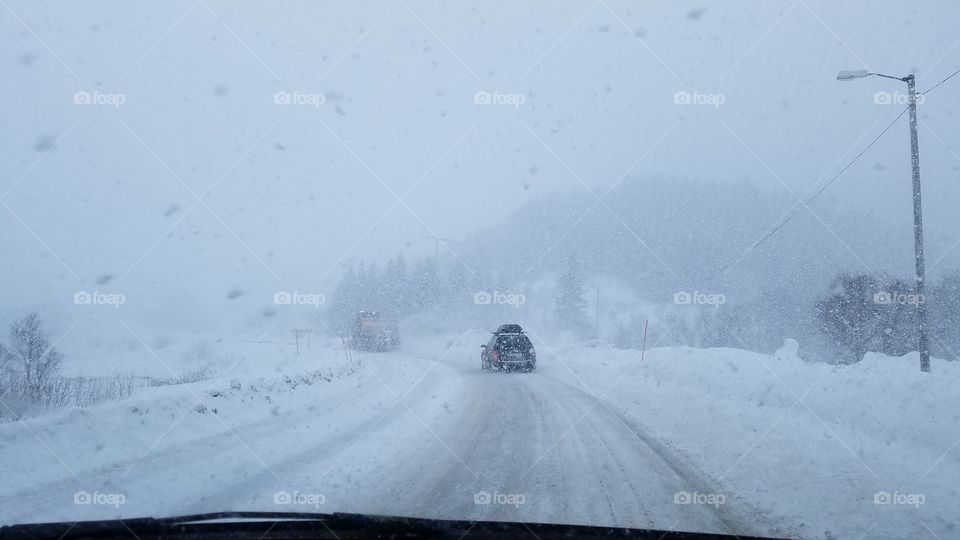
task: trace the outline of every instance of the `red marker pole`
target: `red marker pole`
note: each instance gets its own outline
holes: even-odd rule
[[[648,320],[645,320],[644,323],[643,335],[641,351],[641,363],[643,362],[645,350],[645,346],[647,335]]]

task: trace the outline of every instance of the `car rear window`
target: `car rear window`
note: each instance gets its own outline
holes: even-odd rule
[[[498,340],[498,346],[502,349],[520,349],[524,350],[532,347],[532,344],[527,336],[523,335],[501,335]]]

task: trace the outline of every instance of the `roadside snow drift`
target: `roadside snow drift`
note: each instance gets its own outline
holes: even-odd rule
[[[639,351],[621,351],[604,346],[563,349],[554,355],[561,367],[550,374],[599,397],[598,407],[609,405],[625,413],[647,432],[718,482],[727,502],[745,501],[764,513],[799,527],[789,533],[811,538],[910,538],[934,534],[944,539],[958,535],[957,480],[960,476],[960,364],[934,360],[932,374],[920,373],[917,354],[894,358],[871,353],[859,364],[844,366],[806,363],[797,356],[797,343],[790,339],[774,356],[733,349],[666,348],[649,350],[641,364]]]

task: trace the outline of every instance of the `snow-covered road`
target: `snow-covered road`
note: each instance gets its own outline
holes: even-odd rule
[[[445,518],[575,523],[742,533],[766,532],[734,504],[711,504],[720,491],[693,467],[600,399],[559,379],[560,364],[542,361],[537,374],[480,373],[477,363],[440,355],[367,354],[358,373],[333,383],[299,388],[282,396],[270,396],[269,415],[237,411],[251,392],[241,386],[205,402],[224,400],[216,414],[189,409],[184,418],[175,408],[147,411],[141,424],[107,426],[95,422],[86,427],[92,437],[107,429],[112,433],[112,456],[99,462],[61,453],[55,440],[36,445],[56,433],[32,433],[42,466],[59,470],[61,479],[20,480],[20,490],[0,494],[3,522],[95,519],[107,517],[184,514],[224,510],[340,511]],[[74,426],[90,419],[83,411],[75,411],[60,424]],[[152,437],[135,436],[124,446],[125,429],[153,430]],[[700,497],[699,504],[676,504],[676,497]],[[75,504],[76,493],[89,494],[92,504]],[[130,404],[115,407],[129,417]]]

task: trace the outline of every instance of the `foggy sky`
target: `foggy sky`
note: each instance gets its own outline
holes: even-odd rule
[[[602,194],[619,182],[659,175],[730,183],[746,180],[778,196],[785,212],[796,198],[820,187],[900,112],[902,105],[876,103],[877,91],[900,99],[906,86],[883,78],[841,83],[834,78],[841,69],[868,69],[898,75],[917,72],[921,91],[960,68],[957,28],[960,6],[953,2],[669,2],[562,2],[544,6],[506,2],[210,2],[8,2],[0,10],[0,58],[5,74],[0,103],[0,214],[4,321],[33,308],[71,317],[70,297],[76,290],[128,290],[130,316],[145,318],[178,313],[177,325],[204,327],[234,289],[249,299],[278,289],[327,290],[348,260],[433,253],[431,234],[461,240],[545,195],[574,190]],[[953,79],[927,97],[921,108],[921,150],[929,259],[942,257],[958,240],[956,212],[960,166],[956,109],[960,79]],[[876,209],[889,226],[911,227],[907,124],[903,120],[822,196],[825,202]],[[275,93],[325,96],[322,105],[277,105]],[[124,96],[122,106],[74,103],[77,93]],[[473,103],[480,91],[523,98],[520,106]],[[723,97],[720,105],[675,104],[676,92]],[[757,237],[772,223],[755,223]]]

